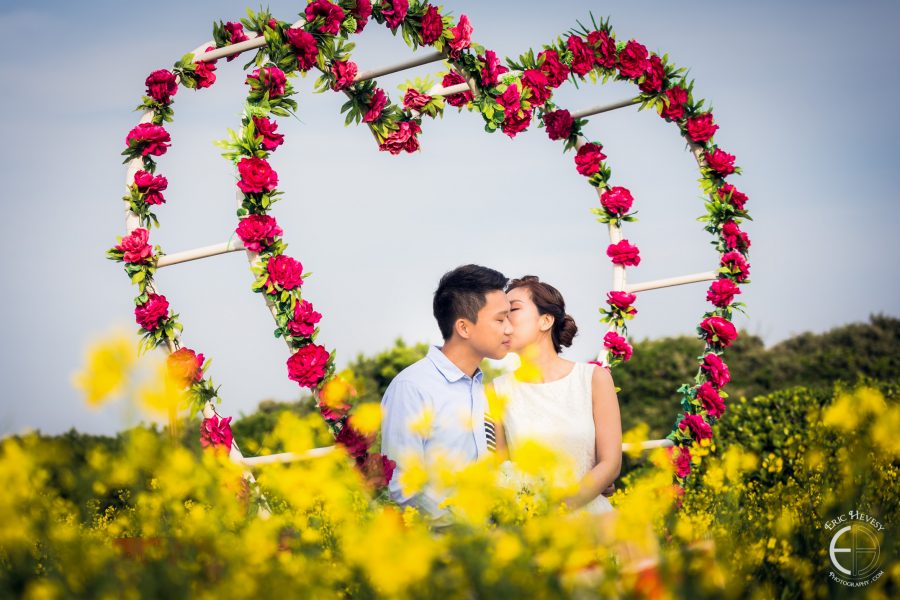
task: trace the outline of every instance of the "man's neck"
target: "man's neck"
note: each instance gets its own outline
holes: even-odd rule
[[[451,338],[445,342],[441,350],[448,359],[464,373],[472,378],[484,357],[477,354],[470,346],[455,339]]]

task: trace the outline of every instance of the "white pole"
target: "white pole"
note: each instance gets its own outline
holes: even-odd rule
[[[632,98],[605,105],[600,105],[572,113],[571,116],[575,119],[582,118],[631,106],[641,102],[640,98]]]
[[[176,253],[161,256],[157,263],[157,268],[161,268],[173,265],[226,253],[243,250],[245,249],[241,240],[237,239],[221,243]]]

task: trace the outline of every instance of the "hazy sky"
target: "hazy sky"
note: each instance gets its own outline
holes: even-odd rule
[[[519,56],[589,17],[610,16],[619,39],[635,38],[692,71],[696,94],[713,101],[720,145],[737,156],[745,174],[732,181],[750,196],[753,282],[742,294],[751,315],[737,324],[771,343],[805,330],[820,331],[879,312],[900,316],[896,181],[900,116],[897,110],[900,6],[895,2],[475,2],[446,2],[444,10],[470,15],[475,40],[503,56]],[[325,315],[319,342],[338,350],[338,362],[386,348],[400,335],[409,341],[440,341],[429,307],[438,276],[461,263],[479,262],[514,276],[537,274],[561,289],[581,330],[567,356],[581,361],[598,352],[602,333],[597,311],[611,280],[606,229],[589,214],[597,195],[574,170],[572,160],[538,128],[515,139],[484,133],[480,116],[449,109],[443,120],[425,123],[420,154],[394,157],[378,151],[365,127],[343,128],[339,94],[311,94],[313,77],[300,81],[298,120],[279,120],[288,141],[273,157],[286,197],[273,208],[294,256],[315,274],[304,285],[305,296]],[[5,213],[0,221],[4,331],[0,434],[30,429],[108,432],[124,426],[120,405],[89,411],[69,382],[89,340],[119,324],[132,330],[133,289],[119,266],[103,257],[123,229],[123,139],[134,123],[145,77],[211,37],[211,22],[242,17],[245,1],[163,2],[0,3],[0,70],[5,143],[0,148]],[[676,130],[653,114],[628,109],[592,118],[586,135],[604,142],[614,180],[634,191],[640,222],[626,225],[625,236],[640,246],[643,262],[628,273],[631,282],[709,270],[718,258],[696,217],[703,213],[695,166]],[[161,270],[156,281],[184,322],[184,343],[215,358],[211,374],[222,387],[222,414],[250,413],[261,398],[292,399],[299,391],[286,377],[284,344],[272,337],[273,324],[260,296],[250,293],[251,277],[243,254],[236,253]],[[234,174],[211,143],[239,124],[245,79],[239,61],[219,63],[217,85],[201,92],[181,89],[176,97],[172,148],[159,162],[170,184],[153,239],[170,252],[226,241],[235,227]],[[704,283],[641,294],[631,332],[638,338],[691,333],[706,307]],[[358,42],[355,58],[363,70],[410,57],[407,46],[372,23]],[[563,89],[558,103],[573,110],[629,97],[633,90],[621,84]],[[436,65],[379,80],[394,97],[406,78],[439,71]],[[293,20],[306,3],[278,1],[269,6],[280,19]]]

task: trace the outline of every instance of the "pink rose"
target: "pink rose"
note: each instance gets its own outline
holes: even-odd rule
[[[595,62],[602,67],[609,69],[614,68],[616,64],[616,46],[615,41],[606,31],[593,31],[588,33],[587,38],[587,42],[594,49]]]
[[[165,203],[165,199],[161,192],[167,189],[167,179],[161,175],[155,176],[150,173],[143,170],[140,170],[135,173],[134,180],[134,184],[138,192],[143,194],[143,201],[148,204],[153,205],[159,205]]]
[[[149,236],[149,231],[144,228],[136,228],[127,236],[122,239],[119,245],[114,247],[123,253],[123,260],[127,263],[141,263],[152,257],[153,251],[148,242]]]
[[[587,143],[577,150],[575,158],[576,168],[579,173],[585,176],[590,176],[600,171],[601,163],[607,156],[601,152],[602,145],[591,143]]]
[[[558,87],[569,77],[569,67],[560,61],[559,56],[556,50],[548,49],[539,53],[537,63],[540,69],[547,77],[549,85],[554,88]]]
[[[406,109],[420,111],[432,100],[432,97],[426,94],[420,92],[414,88],[407,88],[407,91],[403,99],[403,104]]]
[[[741,293],[740,289],[734,282],[729,279],[724,278],[715,280],[711,285],[707,293],[707,300],[716,306],[723,307],[730,305],[736,295]]]
[[[378,453],[373,453],[367,455],[361,467],[368,483],[377,490],[387,486],[391,480],[396,467],[396,463],[385,455]]]
[[[704,357],[703,362],[700,366],[701,369],[712,384],[716,389],[720,389],[726,385],[730,380],[730,373],[726,364],[722,361],[720,357],[715,354],[710,353]]]
[[[170,145],[171,137],[164,127],[150,123],[140,123],[129,132],[126,137],[126,147],[139,149],[141,156],[159,156],[164,155]]]
[[[728,268],[731,272],[731,276],[738,282],[744,282],[749,278],[750,270],[750,266],[742,254],[736,251],[731,251],[722,255],[721,260],[721,266]]]
[[[584,39],[576,35],[572,35],[567,40],[566,44],[573,57],[571,65],[571,70],[581,77],[583,77],[594,68],[594,53],[590,46],[585,43]]]
[[[233,440],[233,435],[230,425],[232,417],[220,419],[217,414],[211,417],[203,420],[200,426],[200,443],[203,448],[212,448],[217,451],[230,452]]]
[[[604,347],[607,348],[614,357],[621,358],[624,363],[631,358],[633,351],[632,346],[628,343],[626,339],[614,331],[608,331],[604,337]]]
[[[569,111],[565,109],[559,109],[551,112],[544,113],[543,118],[549,138],[552,140],[561,140],[566,139],[572,134],[572,130],[574,126],[574,119]]]
[[[255,252],[260,252],[274,243],[276,237],[283,235],[283,231],[278,225],[276,220],[272,216],[252,214],[240,220],[236,233],[242,241],[246,249]]]
[[[332,62],[332,73],[335,79],[332,85],[332,90],[337,91],[343,90],[353,84],[355,78],[358,72],[358,66],[352,61],[344,61],[336,60]]]
[[[261,137],[260,147],[268,151],[272,151],[284,143],[284,135],[276,132],[277,127],[277,123],[265,117],[260,117],[254,116],[252,118],[256,131],[257,137]]]
[[[233,45],[245,41],[249,39],[245,32],[241,22],[226,22],[223,26],[223,28],[226,33],[226,37],[230,45]],[[239,56],[236,54],[231,56],[227,57],[226,61],[230,62]]]
[[[707,342],[711,345],[726,347],[731,345],[738,335],[734,325],[726,319],[716,316],[712,316],[705,319],[701,322],[700,327]]]
[[[610,244],[607,249],[607,254],[611,259],[614,264],[628,266],[638,266],[641,260],[638,247],[630,244],[624,239],[615,244]]]
[[[712,431],[710,425],[705,421],[701,415],[685,413],[681,421],[679,422],[678,427],[683,430],[690,430],[691,437],[695,440],[712,439]]]
[[[520,107],[521,103],[521,96],[517,84],[514,83],[509,85],[505,91],[501,95],[496,98],[496,100],[503,108],[506,114],[517,111]]]
[[[532,111],[530,108],[526,110],[522,109],[505,114],[504,120],[501,128],[504,133],[513,138],[519,133],[525,130],[530,124],[532,116]]]
[[[264,92],[268,92],[270,98],[278,97],[284,95],[287,81],[285,73],[277,67],[272,66],[270,67],[262,67],[255,70],[246,78],[246,82],[254,88]]]
[[[693,141],[703,143],[707,142],[715,133],[719,126],[713,123],[713,115],[710,113],[704,113],[695,117],[689,118],[686,122],[685,128],[688,135]]]
[[[170,354],[167,359],[167,370],[170,377],[181,384],[186,387],[194,383],[202,380],[203,375],[202,368],[204,360],[204,354],[198,354],[189,348],[183,347]]]
[[[147,301],[143,304],[136,306],[134,310],[136,321],[144,330],[151,332],[156,330],[159,326],[161,321],[167,318],[169,313],[169,304],[165,296],[149,292]]]
[[[647,68],[644,74],[644,81],[639,84],[639,88],[643,91],[649,93],[656,93],[661,91],[665,80],[665,70],[663,66],[662,61],[659,56],[653,55],[649,59]]]
[[[621,216],[627,213],[631,208],[633,203],[633,199],[632,195],[628,189],[620,186],[614,186],[605,190],[600,197],[600,201],[605,210],[612,214]]]
[[[314,333],[316,324],[321,320],[322,315],[315,311],[312,304],[305,299],[295,305],[293,319],[289,321],[287,327],[292,336],[301,337],[309,337]]]
[[[330,35],[335,35],[339,33],[345,14],[342,8],[326,0],[314,0],[314,2],[308,4],[305,10],[306,21],[312,23],[316,18],[321,18],[320,24],[318,30],[323,33]]]
[[[666,98],[669,104],[661,110],[660,115],[663,118],[672,121],[681,120],[685,114],[685,106],[688,100],[688,92],[680,86],[677,86],[666,90]]]
[[[728,202],[739,210],[743,210],[748,199],[747,195],[739,191],[731,184],[725,183],[719,188],[717,192],[720,198],[724,202]]]
[[[382,14],[388,27],[393,30],[397,28],[406,17],[409,7],[408,0],[382,0]]]
[[[372,12],[372,5],[370,0],[356,0],[356,7],[349,12],[353,15],[357,23],[356,33],[359,33],[363,31]]]
[[[650,65],[648,57],[648,52],[645,46],[634,40],[630,40],[618,55],[618,68],[621,77],[628,79],[636,79],[643,75]]]
[[[427,45],[431,45],[440,38],[443,32],[443,20],[436,6],[427,3],[425,13],[422,18],[422,26],[421,35],[423,44]]]
[[[457,25],[449,30],[453,37],[448,43],[450,50],[450,56],[453,58],[458,58],[462,50],[468,48],[471,43],[471,36],[473,29],[467,16],[462,14]]]
[[[194,78],[198,89],[210,88],[216,81],[216,77],[215,73],[216,67],[216,61],[199,61],[195,63],[194,74]],[[209,52],[215,48],[211,46],[204,51]]]
[[[725,241],[726,249],[745,251],[752,245],[747,233],[741,230],[737,224],[732,219],[723,224],[722,231],[722,235]]]
[[[387,103],[387,97],[383,90],[377,87],[369,100],[368,109],[363,118],[364,122],[368,123],[376,121],[380,118]]]
[[[716,389],[711,383],[707,381],[700,385],[697,390],[697,397],[701,402],[703,406],[709,415],[714,418],[719,418],[725,411],[725,404],[724,400]]]
[[[315,66],[317,62],[318,50],[316,39],[313,35],[302,29],[296,28],[287,28],[284,32],[288,42],[294,49],[298,64],[298,68],[303,72],[307,71]]]
[[[238,164],[238,170],[240,175],[240,179],[237,184],[238,186],[245,194],[266,192],[275,189],[278,183],[278,178],[277,174],[265,159],[254,157],[249,158],[245,157],[240,160]]]
[[[446,96],[445,99],[450,106],[459,107],[464,106],[473,100],[474,96],[470,90],[463,92]],[[466,79],[455,71],[451,71],[443,77],[441,85],[446,88],[462,83],[466,83]]]
[[[281,254],[270,257],[267,262],[267,273],[266,288],[274,289],[275,284],[283,290],[292,290],[300,287],[303,283],[302,273],[303,271],[302,263],[286,255]]]
[[[689,447],[685,446],[680,446],[669,451],[674,455],[673,463],[675,467],[675,471],[677,476],[682,479],[688,476],[691,471],[691,456]]]
[[[324,347],[314,344],[307,344],[296,351],[287,361],[289,379],[295,381],[302,387],[315,388],[324,377],[329,354]]]
[[[735,172],[734,162],[735,156],[727,153],[716,147],[712,152],[705,150],[705,157],[707,165],[713,172],[722,177]]]
[[[177,93],[178,87],[176,77],[173,73],[165,69],[153,71],[147,78],[145,84],[147,87],[147,95],[156,101],[162,104],[170,104],[172,95],[173,96]]]
[[[419,148],[419,143],[416,135],[421,132],[420,126],[414,121],[404,121],[398,123],[399,129],[391,133],[383,143],[379,147],[379,151],[389,151],[392,155],[396,155],[403,151],[409,153],[416,152]]]
[[[523,86],[531,91],[531,104],[535,106],[543,105],[551,97],[552,93],[549,87],[549,81],[542,71],[534,69],[526,69],[522,76],[522,82]]]
[[[499,75],[508,71],[508,69],[500,64],[500,60],[494,51],[490,50],[486,50],[483,58],[485,65],[481,72],[481,76],[482,86],[486,88],[495,86],[499,81]]]
[[[636,299],[636,295],[634,294],[621,291],[610,291],[607,295],[607,302],[610,306],[618,308],[624,313],[632,316],[637,314],[637,310],[633,305]]]

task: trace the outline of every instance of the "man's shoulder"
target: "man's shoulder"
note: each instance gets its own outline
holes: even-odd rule
[[[390,385],[414,388],[424,388],[434,384],[441,375],[430,358],[426,356],[402,370],[393,380]]]

